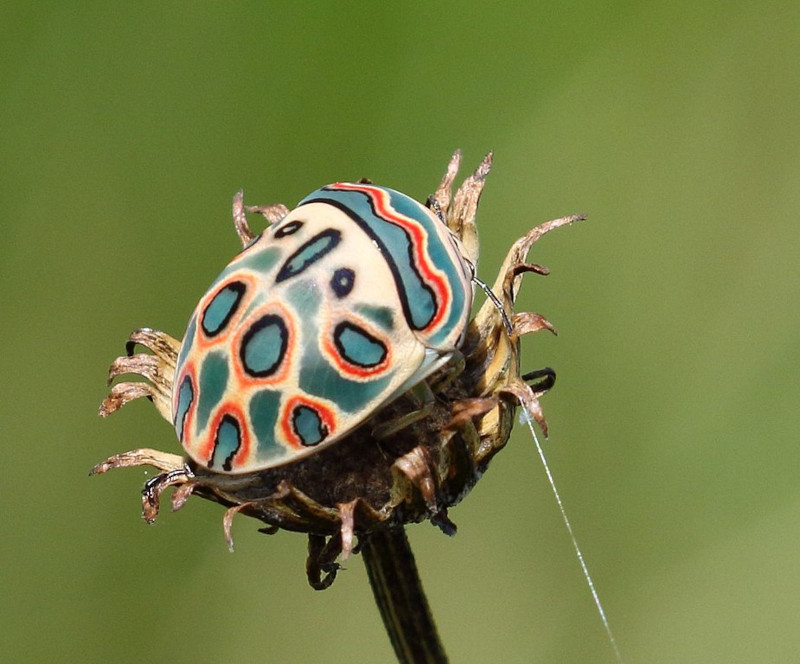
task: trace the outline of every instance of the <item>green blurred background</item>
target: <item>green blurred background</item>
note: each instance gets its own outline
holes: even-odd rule
[[[532,225],[563,214],[586,212],[590,221],[551,234],[536,247],[532,258],[554,270],[549,278],[528,277],[520,304],[549,316],[561,334],[525,339],[525,367],[555,366],[560,381],[544,402],[552,433],[545,449],[626,662],[800,662],[800,446],[798,442],[798,208],[800,204],[800,3],[678,2],[409,3],[229,3],[201,8],[196,3],[6,3],[0,13],[0,259],[3,355],[0,412],[3,446],[0,659],[11,662],[228,662],[392,662],[392,654],[357,556],[328,592],[314,593],[304,581],[305,539],[285,532],[266,539],[247,518],[235,521],[236,553],[229,554],[222,539],[222,508],[197,500],[149,528],[139,518],[140,469],[89,479],[89,467],[113,453],[144,445],[177,452],[173,433],[148,402],[135,403],[105,422],[96,417],[108,366],[133,328],[147,324],[180,335],[201,292],[238,247],[230,221],[230,197],[242,186],[250,202],[292,204],[323,183],[366,176],[423,199],[435,186],[453,149],[461,147],[469,170],[492,148],[496,157],[479,220],[484,242],[480,275],[491,281],[508,245]],[[453,540],[424,523],[409,533],[452,662],[613,662],[613,656],[529,437],[519,428],[475,491],[451,514],[460,530]]]

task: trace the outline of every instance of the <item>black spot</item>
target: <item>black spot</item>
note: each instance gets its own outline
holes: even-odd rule
[[[341,240],[341,232],[335,229],[326,229],[313,237],[300,246],[285,262],[276,276],[276,282],[280,282],[299,274],[322,258],[335,248]]]
[[[342,298],[349,294],[353,289],[355,277],[355,272],[349,268],[338,268],[333,275],[330,284],[333,291],[338,298]]]
[[[299,220],[294,220],[280,226],[274,233],[274,237],[278,239],[291,235],[297,232],[303,226],[304,222]]]
[[[272,314],[267,314],[258,319],[243,336],[240,352],[240,357],[244,370],[252,377],[266,377],[275,373],[280,366],[285,356],[287,350],[289,333],[285,322],[279,316]]]

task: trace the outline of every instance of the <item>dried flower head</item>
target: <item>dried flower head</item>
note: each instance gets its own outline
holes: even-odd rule
[[[256,472],[236,474],[219,473],[182,456],[143,448],[115,455],[94,467],[92,473],[102,473],[114,468],[149,465],[161,471],[143,489],[143,516],[149,523],[156,519],[163,491],[173,486],[172,507],[177,510],[194,494],[229,507],[223,519],[226,539],[231,543],[231,520],[238,512],[262,521],[268,533],[281,528],[309,534],[309,580],[315,588],[327,587],[336,575],[336,557],[347,557],[360,537],[407,523],[430,520],[448,534],[456,532],[447,510],[461,500],[481,477],[494,455],[507,444],[517,406],[522,405],[546,434],[547,427],[538,398],[552,386],[556,375],[548,368],[523,374],[520,367],[520,337],[554,327],[540,314],[514,311],[514,303],[525,272],[547,275],[548,269],[526,261],[530,247],[545,233],[583,217],[570,216],[539,225],[513,244],[483,305],[469,324],[459,352],[444,366],[423,381],[422,389],[412,389],[376,412],[360,426],[332,445],[295,461]],[[143,328],[130,334],[126,355],[115,360],[109,371],[109,382],[124,374],[139,374],[146,382],[117,382],[99,408],[104,417],[135,398],[148,397],[167,420],[173,422],[173,384],[181,343],[164,332]],[[453,194],[452,189],[462,156],[456,151],[441,182],[427,203],[460,241],[464,256],[475,266],[479,251],[476,218],[480,196],[493,159],[490,153]],[[245,212],[259,213],[272,223],[287,216],[283,205],[245,207],[240,193],[234,199],[234,224],[245,245],[256,237],[247,224]],[[151,352],[134,354],[136,346],[142,346]]]

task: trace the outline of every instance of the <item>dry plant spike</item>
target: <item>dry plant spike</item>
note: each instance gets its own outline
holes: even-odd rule
[[[223,516],[223,532],[226,543],[229,550],[232,554],[234,551],[234,542],[232,534],[232,525],[234,517],[242,510],[253,505],[250,503],[242,503],[228,508]]]
[[[250,228],[246,217],[243,200],[243,190],[238,190],[233,198],[232,207],[232,213],[235,230],[241,242],[243,247],[247,247],[257,236]]]
[[[148,448],[141,448],[114,455],[102,462],[95,465],[90,472],[90,475],[102,474],[112,469],[145,466],[150,466],[167,473],[185,468],[185,460],[182,456]]]
[[[517,379],[509,383],[503,391],[522,404],[528,415],[531,419],[537,423],[546,438],[548,435],[548,426],[542,409],[538,399],[529,385]]]
[[[498,397],[496,395],[489,397],[482,397],[463,399],[454,403],[452,407],[452,418],[445,428],[452,431],[460,431],[465,426],[476,418],[485,414],[498,406]]]
[[[515,335],[520,336],[537,332],[543,330],[547,330],[557,336],[557,332],[553,325],[542,315],[532,312],[522,312],[513,315],[511,319],[514,332]]]
[[[515,301],[521,283],[522,273],[514,273],[508,284],[507,278],[514,270],[508,271],[513,266],[526,265],[525,260],[532,245],[547,233],[557,228],[582,220],[586,219],[585,215],[571,215],[549,221],[535,227],[513,245],[507,256],[497,282],[494,287],[496,291],[501,289],[508,294],[512,302]]]
[[[252,206],[245,206],[245,211],[248,213],[258,214],[264,217],[270,225],[276,224],[289,214],[289,210],[284,204],[270,204],[272,205],[260,206],[256,205]]]
[[[151,382],[161,380],[159,359],[153,355],[140,353],[135,355],[118,357],[112,363],[109,368],[107,379],[107,385],[110,385],[116,377],[129,373],[137,373],[146,378]],[[167,387],[171,388],[171,383]]]
[[[452,231],[460,238],[468,257],[473,265],[477,265],[479,258],[479,243],[477,227],[475,222],[481,194],[485,185],[486,178],[491,169],[493,160],[493,153],[489,152],[476,169],[461,185],[454,196],[452,208],[448,217],[448,224]]]
[[[548,267],[537,264],[531,263],[522,263],[514,267],[513,272],[514,276],[528,272],[532,272],[545,277],[551,273]]]
[[[172,511],[174,512],[181,509],[192,494],[197,485],[193,482],[186,482],[186,483],[176,486],[173,492],[171,501]]]
[[[264,217],[270,225],[277,223],[283,219],[289,212],[288,208],[282,204],[275,204],[263,206],[245,206],[243,200],[243,190],[238,190],[234,196],[232,206],[232,210],[234,225],[243,247],[249,246],[259,235],[252,231],[246,218],[246,213],[258,214]]]
[[[396,460],[392,468],[402,474],[423,500],[429,513],[433,515],[439,511],[439,506],[437,498],[437,480],[432,469],[430,453],[424,446],[417,446],[408,453]]]
[[[449,161],[446,171],[436,191],[432,196],[433,201],[437,204],[441,212],[448,218],[452,199],[452,186],[460,166],[462,154],[460,150],[456,150]]]
[[[152,351],[154,355],[160,358],[165,365],[171,367],[174,372],[174,367],[181,344],[181,342],[165,332],[151,328],[146,327],[137,329],[130,334],[126,343],[126,352],[128,356],[133,355],[134,349],[136,345],[140,345]]]
[[[135,383],[129,382],[114,385],[99,407],[98,414],[102,417],[106,417],[134,399],[145,397],[155,402],[154,398],[157,394],[154,388],[150,384],[139,382]]]
[[[355,511],[358,499],[355,499],[347,503],[339,504],[338,508],[341,521],[340,535],[341,547],[341,553],[340,560],[343,561],[349,557],[353,549],[354,545]]]

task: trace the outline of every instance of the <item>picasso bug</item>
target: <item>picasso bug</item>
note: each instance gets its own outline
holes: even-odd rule
[[[463,341],[471,309],[473,268],[455,235],[428,208],[396,190],[364,183],[335,183],[312,192],[292,211],[255,238],[226,267],[200,301],[190,321],[177,361],[171,410],[176,432],[187,453],[199,464],[219,472],[245,473],[293,461],[339,440],[386,403],[403,394],[448,362]]]
[[[116,358],[108,372],[112,387],[99,409],[104,417],[136,398],[147,397],[173,426],[189,458],[145,447],[118,454],[93,467],[94,475],[116,468],[149,465],[163,472],[147,482],[142,496],[145,520],[156,520],[163,491],[173,486],[172,508],[178,508],[193,494],[228,506],[224,526],[229,545],[232,515],[240,511],[273,527],[305,532],[309,534],[309,579],[314,587],[327,587],[335,574],[327,565],[340,553],[345,558],[354,545],[354,537],[428,519],[449,534],[456,531],[446,511],[466,496],[508,440],[519,405],[547,432],[539,398],[552,386],[554,374],[550,369],[524,373],[520,367],[520,338],[553,327],[541,314],[513,311],[523,273],[547,274],[547,268],[526,261],[530,248],[545,233],[583,217],[564,217],[534,227],[512,245],[490,290],[474,276],[479,252],[476,222],[479,200],[493,159],[490,153],[454,192],[461,156],[457,151],[426,206],[397,191],[365,182],[332,184],[312,192],[290,212],[284,205],[245,206],[241,192],[234,197],[233,222],[243,247],[199,300],[182,340],[150,327],[135,330],[128,339],[126,355]],[[270,222],[260,235],[250,230],[246,216],[256,212]],[[473,283],[485,288],[488,298],[473,316]],[[114,382],[118,377],[132,374],[145,380]]]

